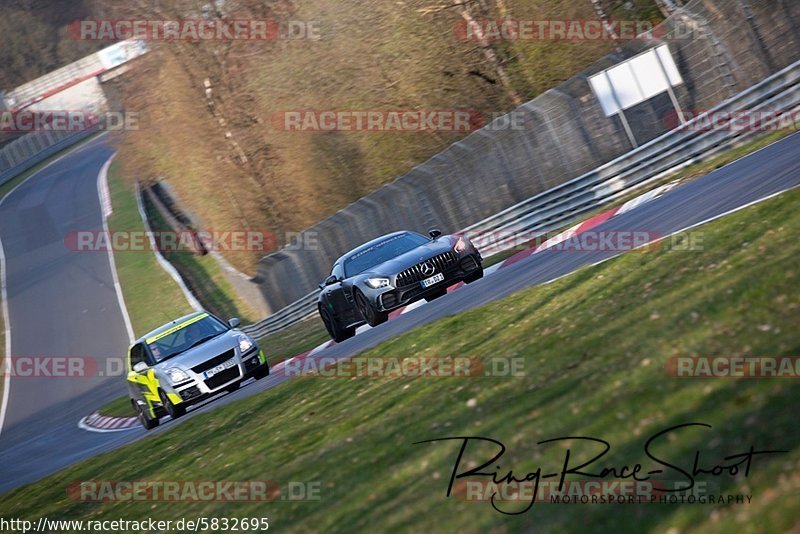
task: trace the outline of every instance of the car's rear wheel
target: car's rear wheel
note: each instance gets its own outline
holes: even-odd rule
[[[366,322],[372,327],[378,326],[388,320],[388,313],[379,311],[374,308],[360,291],[355,291],[355,297],[358,308]]]
[[[185,415],[186,411],[185,405],[176,405],[171,402],[165,392],[162,389],[159,393],[162,403],[168,414],[172,419],[176,419]]]
[[[335,342],[339,343],[355,335],[355,329],[354,327],[342,329],[339,326],[333,318],[328,310],[321,306],[318,309],[322,320],[330,336]]]
[[[427,302],[430,302],[443,296],[447,294],[447,289],[445,288],[429,296],[424,297]]]
[[[137,414],[137,418],[142,426],[147,430],[153,429],[159,425],[159,418],[150,418],[146,412],[145,408],[138,403],[136,401],[132,400],[133,407]]]

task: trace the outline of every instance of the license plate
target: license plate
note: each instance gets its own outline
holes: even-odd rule
[[[221,372],[230,368],[235,367],[236,363],[235,359],[231,359],[210,369],[204,372],[204,378],[208,379]]]
[[[431,287],[433,285],[444,280],[444,276],[441,272],[429,278],[425,279],[421,282],[422,287],[425,288]]]

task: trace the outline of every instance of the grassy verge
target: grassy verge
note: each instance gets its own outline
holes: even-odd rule
[[[118,276],[135,334],[139,336],[165,323],[193,311],[180,289],[158,263],[153,253],[148,251],[118,251],[114,253]],[[132,186],[121,175],[116,163],[110,167],[108,175],[109,188],[114,212],[108,221],[109,231],[114,232],[144,232],[144,226],[138,211],[135,193]]]
[[[104,416],[115,417],[132,417],[136,415],[134,410],[132,408],[130,400],[127,396],[123,396],[107,403],[98,409],[99,413]]]
[[[257,318],[257,314],[244,300],[239,297],[220,266],[211,255],[199,256],[190,251],[163,251],[164,257],[180,272],[185,282],[204,308],[224,319],[235,317],[241,318],[244,324],[254,322]],[[158,211],[150,206],[146,198],[145,206],[150,225],[154,231],[171,231],[170,227]]]
[[[664,363],[674,355],[797,355],[799,347],[800,300],[797,270],[800,191],[796,190],[701,227],[704,250],[631,253],[548,284],[523,291],[495,303],[432,323],[377,347],[370,355],[468,355],[480,358],[488,369],[502,358],[524,362],[523,373],[514,377],[339,379],[295,379],[279,387],[201,415],[168,432],[76,465],[3,497],[0,515],[34,519],[41,516],[90,519],[201,516],[269,517],[272,527],[333,531],[375,529],[434,531],[447,524],[448,530],[579,530],[591,525],[593,531],[788,531],[800,520],[797,506],[800,429],[795,416],[799,385],[794,380],[677,379],[665,374]],[[457,449],[456,444],[413,445],[417,441],[446,436],[488,436],[506,443],[508,450],[501,466],[521,475],[538,468],[558,470],[564,459],[564,448],[535,445],[540,440],[567,435],[597,436],[613,444],[602,466],[642,465],[654,468],[642,449],[648,436],[666,427],[691,421],[711,423],[713,430],[692,430],[669,436],[659,455],[690,469],[695,449],[710,461],[754,448],[789,449],[791,454],[756,458],[748,476],[711,478],[720,493],[745,493],[754,496],[750,505],[563,505],[542,503],[520,516],[499,515],[487,504],[444,497]],[[320,482],[320,500],[282,500],[271,504],[211,502],[177,504],[145,502],[83,503],[69,498],[64,488],[74,480],[260,480]],[[463,463],[474,466],[484,459],[471,450]],[[143,462],[137,453],[143,446],[156,453]],[[589,454],[575,443],[573,454]]]
[[[315,316],[277,332],[264,337],[259,340],[259,344],[264,350],[270,361],[270,365],[274,365],[286,359],[310,350],[331,339],[319,317]]]
[[[139,336],[167,322],[193,311],[180,289],[158,263],[154,255],[148,251],[115,251],[114,256],[118,276],[135,335]],[[134,189],[121,175],[118,165],[114,162],[108,170],[108,184],[114,213],[108,219],[109,232],[143,232],[145,228],[139,213]],[[123,417],[133,416],[129,399],[120,396],[97,410],[103,415]]]
[[[705,175],[781,139],[794,132],[789,130],[782,130],[769,133],[735,147],[705,161],[690,165],[650,184],[645,188],[633,192],[597,209],[582,217],[581,221],[586,220],[602,212],[621,205],[630,200],[651,190],[675,180],[688,181]],[[539,243],[532,241],[501,252],[487,258],[484,263],[484,268],[501,262],[519,252]],[[575,221],[569,224],[547,233],[555,235],[581,222]]]

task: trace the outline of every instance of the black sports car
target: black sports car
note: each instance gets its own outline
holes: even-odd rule
[[[429,239],[415,232],[401,231],[383,236],[364,244],[340,257],[333,265],[330,276],[320,285],[318,311],[332,339],[339,342],[353,336],[357,327],[365,323],[376,326],[386,321],[390,311],[423,298],[429,301],[446,294],[447,287],[461,281],[470,283],[483,277],[482,259],[479,252],[464,235],[443,235],[437,230],[431,230]]]

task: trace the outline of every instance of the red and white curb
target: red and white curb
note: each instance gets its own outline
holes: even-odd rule
[[[81,419],[78,424],[79,428],[89,431],[102,433],[124,431],[139,427],[140,423],[136,417],[125,417],[127,418],[118,417],[104,416],[96,412]]]

